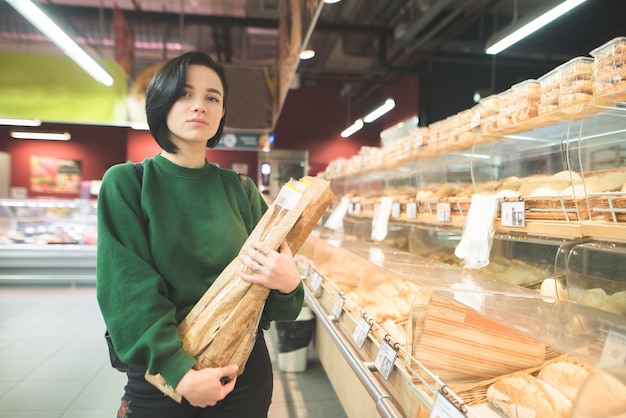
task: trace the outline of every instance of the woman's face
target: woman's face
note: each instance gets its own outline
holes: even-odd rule
[[[181,95],[171,108],[167,116],[166,122],[170,133],[169,139],[180,148],[196,142],[206,145],[207,140],[215,135],[219,127],[220,121],[224,114],[223,101],[224,90],[220,79],[216,72],[208,67],[191,64],[187,70],[186,81]]]

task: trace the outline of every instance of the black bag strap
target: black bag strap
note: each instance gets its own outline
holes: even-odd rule
[[[246,175],[239,173],[238,172],[239,177],[245,192],[246,192],[246,195],[249,196],[249,187],[248,178]]]
[[[135,162],[134,165],[137,172],[137,174],[140,180],[140,183],[142,183],[144,168],[143,163],[141,162]]]

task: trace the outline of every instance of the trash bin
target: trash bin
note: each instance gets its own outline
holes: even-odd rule
[[[285,321],[275,322],[277,332],[278,346],[278,369],[285,372],[302,372],[306,370],[307,366],[308,346],[311,340],[315,323],[315,319],[310,307],[304,306],[299,315],[294,321]]]

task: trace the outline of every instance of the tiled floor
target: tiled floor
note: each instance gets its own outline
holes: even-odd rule
[[[91,287],[65,287],[28,288],[0,287],[0,418],[115,418],[126,377],[109,366],[103,334],[104,325],[95,301],[95,289]],[[346,416],[313,350],[309,349],[308,367],[304,373],[282,372],[278,370],[274,333],[270,331],[267,339],[274,364],[274,397],[269,414],[269,418],[341,418]]]

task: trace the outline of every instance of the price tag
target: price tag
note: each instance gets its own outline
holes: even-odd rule
[[[311,262],[307,260],[304,264],[303,275],[306,278],[308,278],[310,274],[311,270]]]
[[[360,216],[362,208],[362,207],[361,203],[356,203],[354,206],[354,215],[356,216]]]
[[[472,116],[470,124],[470,128],[475,128],[480,126],[481,117],[480,112],[475,112]]]
[[[414,144],[415,147],[418,147],[423,145],[423,134],[420,133],[415,137]]]
[[[417,216],[417,203],[415,202],[409,202],[406,207],[406,218],[409,219],[415,219]]]
[[[466,418],[466,415],[462,411],[457,408],[455,404],[450,401],[441,391],[438,391],[436,395],[432,410],[431,411],[430,418]]]
[[[376,368],[381,374],[385,380],[388,380],[392,370],[393,370],[393,366],[397,357],[398,353],[387,341],[383,341],[381,345],[377,355],[374,363]]]
[[[372,263],[382,267],[384,263],[385,259],[385,254],[380,248],[376,247],[371,247],[369,253],[369,259]]]
[[[358,322],[352,337],[353,340],[359,348],[362,348],[369,332],[371,325],[365,318],[361,317]]]
[[[616,367],[626,365],[626,335],[618,333],[614,331],[609,331],[607,338],[604,345],[600,360],[601,365],[604,367]]]
[[[513,227],[525,227],[525,201],[504,201],[501,205],[501,218],[502,226]]]
[[[339,295],[336,295],[333,307],[333,314],[337,320],[342,316],[343,310],[344,299],[341,294],[337,294]]]
[[[400,218],[401,212],[401,206],[399,202],[394,202],[392,203],[391,212],[391,217],[394,218]]]
[[[318,292],[321,286],[322,280],[323,279],[322,275],[315,271],[312,275],[310,285],[313,291],[316,293]]]
[[[355,205],[353,202],[350,202],[348,206],[347,213],[350,215],[352,215],[354,211]]]
[[[450,222],[451,220],[451,207],[449,202],[438,202],[437,205],[437,221],[440,222]]]

